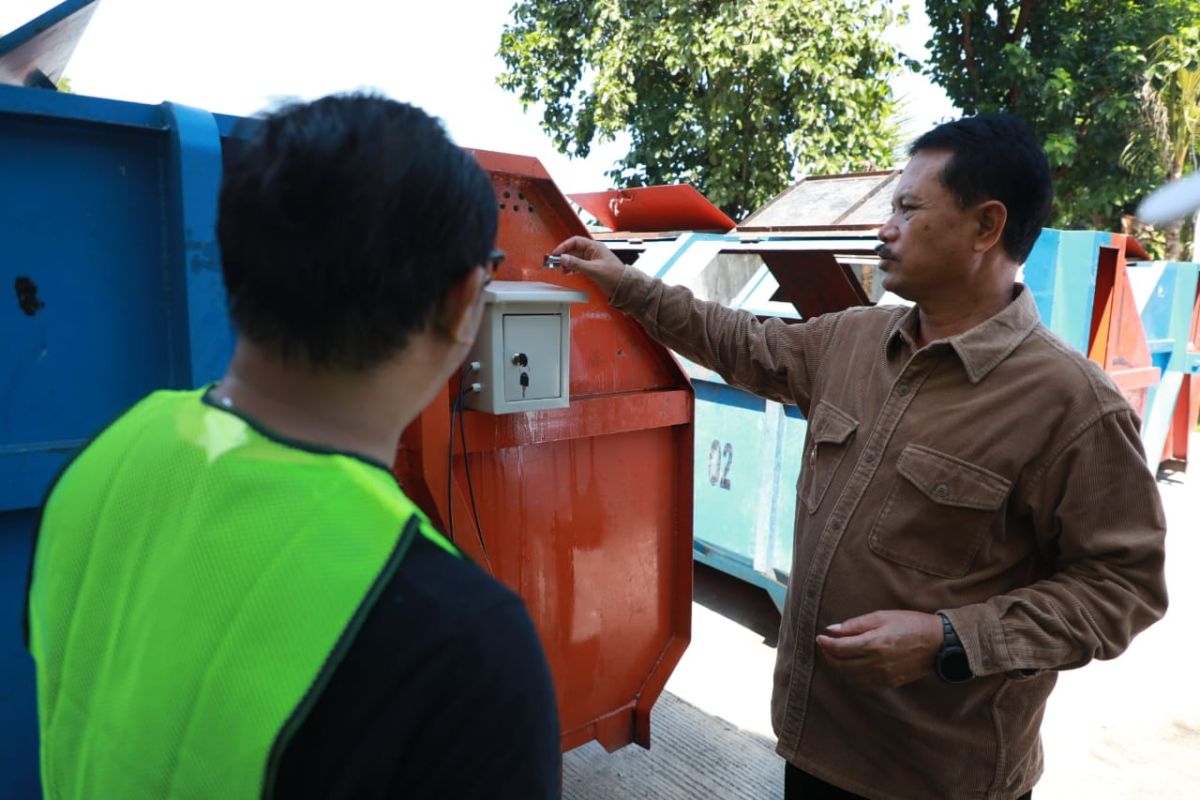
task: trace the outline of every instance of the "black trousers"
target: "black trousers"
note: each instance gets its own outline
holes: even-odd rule
[[[861,796],[852,793],[829,784],[801,770],[790,763],[785,762],[785,781],[784,800],[862,800]],[[1029,792],[1016,800],[1031,800],[1033,792]]]

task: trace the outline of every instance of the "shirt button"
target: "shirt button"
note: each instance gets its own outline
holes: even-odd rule
[[[835,533],[840,532],[842,527],[842,522],[839,520],[833,520],[830,524],[830,529]]]
[[[872,451],[867,451],[865,454],[864,459],[867,464],[874,464],[878,457],[876,452]]]
[[[934,492],[935,496],[941,499],[945,499],[949,496],[950,492],[948,485],[944,483],[939,483],[934,488]]]
[[[910,386],[906,383],[902,383],[896,386],[896,394],[901,397],[904,397],[908,395],[910,391]]]

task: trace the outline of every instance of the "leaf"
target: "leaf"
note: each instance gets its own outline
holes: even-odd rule
[[[1200,50],[1197,22],[1200,18],[1200,0],[1033,0],[1024,36],[1014,39],[998,25],[997,18],[1018,19],[1023,1],[926,0],[926,8],[933,32],[925,71],[961,109],[1006,111],[1023,117],[1042,142],[1054,169],[1056,198],[1054,224],[1061,227],[1105,225],[1118,230],[1122,214],[1131,212],[1139,199],[1164,177],[1163,153],[1171,150],[1157,125],[1148,118],[1143,95],[1149,85],[1161,106],[1176,109],[1175,120],[1187,119],[1187,104],[1179,102],[1179,69],[1194,63]],[[1185,125],[1173,136],[1176,143],[1197,139],[1197,131]]]
[[[796,167],[826,171],[863,164],[890,165],[899,140],[889,79],[901,69],[901,56],[882,36],[893,14],[874,0],[756,0],[749,2],[662,0],[634,3],[623,0],[519,0],[502,34],[500,52],[506,70],[497,80],[503,88],[542,108],[542,123],[562,152],[586,153],[593,139],[628,133],[631,148],[608,174],[620,185],[690,181],[736,219],[765,202],[791,183]]]

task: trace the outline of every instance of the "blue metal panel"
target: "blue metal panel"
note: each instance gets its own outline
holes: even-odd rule
[[[165,132],[165,124],[161,107],[84,96],[43,91],[34,91],[20,87],[0,85],[0,118],[6,119],[13,115],[31,119],[45,118],[73,122],[81,126],[85,123],[94,123],[101,126],[118,126],[124,129],[139,128],[154,132]]]
[[[1041,318],[1044,322],[1050,318],[1053,312],[1055,297],[1055,279],[1059,248],[1062,232],[1051,229],[1044,229],[1040,234],[1024,265],[1023,281],[1033,296]]]
[[[769,480],[769,462],[763,458],[765,427],[765,401],[749,393],[723,385],[696,380],[694,384],[697,393],[694,474],[694,519],[695,539],[752,557],[754,540],[764,481]]]
[[[1196,264],[1183,262],[1141,262],[1128,265],[1129,278],[1139,309],[1139,313],[1150,344],[1153,365],[1160,369],[1161,381],[1148,389],[1142,425],[1143,444],[1151,470],[1157,468],[1173,423],[1175,410],[1183,385],[1184,375],[1191,373],[1192,361],[1188,349],[1192,312],[1200,269]]]
[[[783,581],[773,580],[756,571],[751,563],[744,555],[727,551],[721,548],[699,540],[694,543],[694,556],[695,560],[767,591],[777,608],[782,611],[787,592],[786,575]]]
[[[171,126],[170,166],[172,180],[168,183],[167,210],[169,220],[168,241],[172,295],[171,307],[186,314],[186,327],[182,326],[177,341],[176,361],[188,365],[186,376],[181,376],[187,386],[196,386],[216,380],[222,374],[232,352],[234,332],[228,319],[216,232],[217,208],[222,172],[222,152],[218,127],[212,115],[207,112],[167,103],[164,108]]]
[[[1024,283],[1031,290],[1043,323],[1080,352],[1086,353],[1088,349],[1100,247],[1111,244],[1111,234],[1091,231],[1063,231],[1044,228],[1024,266]]]
[[[175,106],[152,107],[0,85],[0,173],[5,176],[6,201],[0,208],[0,284],[8,300],[0,309],[0,469],[0,666],[0,797],[36,797],[38,783],[32,665],[19,636],[34,513],[54,475],[87,440],[139,398],[156,389],[191,387],[218,377],[230,353],[233,339],[226,313],[215,234],[216,203],[221,171],[221,141],[218,123],[206,112]]]
[[[782,427],[779,452],[775,459],[778,466],[778,503],[769,565],[773,572],[785,581],[791,570],[798,496],[797,489],[803,462],[803,455],[807,430],[807,420],[795,406],[784,406],[785,417]]]
[[[797,485],[808,422],[795,407],[779,405],[726,385],[720,376],[687,360],[680,359],[694,383],[696,398],[694,543],[695,559],[767,590],[777,605],[782,605],[792,560]],[[685,234],[673,241],[648,242],[637,267],[670,283],[688,284],[703,266],[700,261],[716,255],[722,242],[734,253],[744,244],[737,235]],[[798,313],[790,303],[770,301],[780,285],[765,264],[739,290],[729,305],[761,315],[798,319]],[[767,236],[758,241],[766,248],[825,249],[839,245],[832,236],[816,240],[794,240]],[[863,237],[854,235],[845,240],[861,246]],[[721,486],[728,476],[728,489]]]
[[[10,299],[0,316],[0,339],[6,343],[0,370],[0,510],[36,506],[48,481],[72,450],[145,393],[162,385],[172,369],[168,345],[168,314],[163,289],[164,220],[161,205],[165,168],[166,138],[146,128],[93,124],[68,117],[24,114],[0,106],[0,174],[5,174],[13,200],[0,207],[0,238],[5,256],[0,263],[0,283],[8,293],[21,279],[36,287],[37,304],[22,310]],[[59,101],[66,97],[33,90],[14,90]]]
[[[34,524],[35,512],[31,510],[0,512],[0,609],[4,610],[0,618],[0,796],[7,798],[37,798],[40,793],[38,771],[38,745],[33,662],[23,645],[22,611],[24,607],[30,544],[29,532]]]
[[[75,97],[0,86],[0,167],[16,200],[0,207],[0,236],[5,256],[0,265],[0,282],[24,295],[0,314],[0,338],[7,343],[0,365],[0,510],[36,506],[49,479],[71,453],[114,416],[153,389],[190,387],[218,377],[233,344],[225,310],[215,235],[216,198],[220,177],[220,143],[210,114],[176,107],[157,109],[110,103],[78,103]]]
[[[687,252],[690,247],[698,242],[730,241],[731,237],[719,234],[686,233],[675,244],[674,251],[659,269],[655,275],[656,278],[663,279]]]
[[[1171,314],[1172,322],[1172,337],[1175,341],[1176,347],[1173,358],[1172,368],[1184,372],[1190,372],[1189,338],[1191,334],[1191,318],[1197,294],[1200,289],[1200,263],[1188,262],[1179,262],[1175,265],[1178,270],[1174,301]]]

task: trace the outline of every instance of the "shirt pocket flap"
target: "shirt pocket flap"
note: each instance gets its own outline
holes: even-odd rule
[[[827,402],[821,401],[813,413],[809,429],[809,435],[816,444],[840,444],[845,443],[858,427],[859,422]]]
[[[940,505],[992,511],[999,509],[1010,492],[1011,482],[999,475],[976,465],[920,445],[907,445],[900,455],[897,468],[901,474],[931,500]]]

